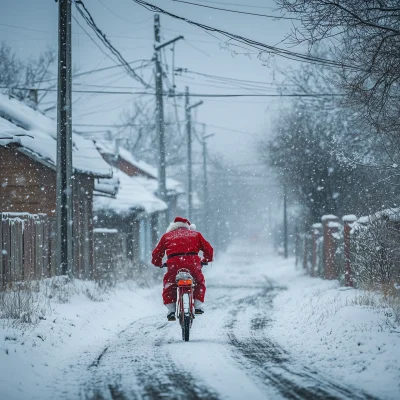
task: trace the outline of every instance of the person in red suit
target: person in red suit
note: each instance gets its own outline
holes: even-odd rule
[[[167,317],[169,321],[174,321],[176,308],[177,294],[177,286],[175,280],[178,270],[184,268],[190,271],[196,283],[194,291],[195,314],[203,314],[204,310],[203,306],[206,289],[204,276],[202,272],[202,264],[207,264],[213,260],[213,249],[209,242],[197,231],[195,225],[191,225],[186,218],[176,217],[174,221],[169,226],[166,233],[162,237],[152,254],[152,264],[159,268],[163,266],[163,258],[166,253],[168,270],[164,276],[162,297],[164,303],[168,309],[168,313]],[[198,254],[201,250],[203,254],[202,260]]]

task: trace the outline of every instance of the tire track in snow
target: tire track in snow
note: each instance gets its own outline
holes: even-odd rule
[[[123,331],[119,333],[117,340],[105,349],[89,367],[93,375],[91,381],[85,385],[83,398],[87,400],[116,400],[139,399],[158,399],[219,400],[217,393],[206,387],[204,383],[189,372],[181,369],[173,362],[167,347],[169,343],[166,339],[166,331],[170,330],[167,323],[153,322],[161,316],[153,316],[136,321]],[[175,323],[173,328],[177,329]]]
[[[237,302],[237,308],[231,312],[232,318],[225,326],[229,331],[228,335],[231,345],[240,353],[234,352],[239,363],[244,363],[243,358],[254,367],[252,371],[264,385],[273,385],[285,399],[328,400],[350,399],[355,400],[373,400],[377,398],[361,391],[338,384],[328,378],[321,375],[305,366],[293,362],[290,358],[290,354],[269,339],[266,335],[269,321],[267,305],[271,310],[273,298],[277,293],[276,289],[281,290],[285,288],[277,288],[270,284],[269,286],[255,294],[244,298]],[[239,324],[244,324],[239,319],[250,306],[257,309],[257,316],[249,320],[251,336],[242,335]],[[265,310],[264,314],[259,312]]]

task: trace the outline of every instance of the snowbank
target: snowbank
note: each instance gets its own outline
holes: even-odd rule
[[[82,375],[105,347],[108,341],[125,328],[134,320],[158,311],[162,308],[159,290],[121,287],[108,295],[101,295],[104,301],[91,301],[89,297],[99,299],[94,286],[93,282],[76,281],[69,303],[63,304],[51,301],[51,312],[45,315],[37,325],[28,325],[24,328],[0,325],[0,398],[5,400],[38,399],[42,400],[60,398],[62,393],[68,393],[68,399],[78,399],[80,387],[75,380]]]
[[[397,400],[400,392],[400,328],[394,320],[392,310],[384,306],[380,296],[349,288],[341,288],[336,281],[328,281],[301,275],[301,271],[295,271],[291,261],[280,270],[281,277],[275,276],[282,285],[287,285],[288,290],[280,292],[274,301],[273,323],[270,334],[281,346],[286,348],[300,360],[305,361],[312,368],[339,379],[343,382],[363,389],[381,398]]]

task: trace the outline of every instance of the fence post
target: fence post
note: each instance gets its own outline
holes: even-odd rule
[[[297,270],[299,258],[299,235],[298,228],[296,225],[295,234],[295,266]]]
[[[10,227],[10,222],[7,214],[3,214],[2,221],[1,219],[2,227],[2,237],[3,245],[2,250],[3,272],[3,286],[5,289],[10,282],[10,254],[11,250]]]
[[[344,226],[344,247],[345,279],[345,287],[353,287],[353,283],[351,269],[351,259],[350,261],[351,253],[351,237],[350,233],[351,231],[352,225],[358,218],[354,215],[347,215],[342,218]]]
[[[324,242],[324,279],[337,279],[337,270],[335,264],[335,258],[336,244],[334,239],[333,234],[338,232],[338,228],[339,226],[337,217],[333,215],[326,215],[322,217],[323,230]]]
[[[317,250],[318,241],[322,236],[322,224],[320,223],[316,223],[312,225],[312,249],[311,266],[310,276],[314,277],[317,275],[317,259],[318,261]]]
[[[0,212],[0,291],[4,286],[4,265],[3,260],[4,256],[3,237],[3,213]]]
[[[33,254],[34,248],[33,244],[34,226],[34,220],[30,217],[25,220],[25,224],[23,236],[24,246],[24,253],[23,257],[24,261],[24,280],[33,280],[34,264],[34,258]]]
[[[304,236],[304,245],[303,262],[303,267],[307,272],[308,262],[308,242],[307,233],[305,233]]]

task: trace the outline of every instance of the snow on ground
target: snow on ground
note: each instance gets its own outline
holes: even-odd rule
[[[205,314],[195,319],[189,343],[182,342],[178,323],[167,323],[160,296],[161,284],[149,289],[129,288],[125,285],[105,296],[104,301],[89,300],[82,287],[91,283],[78,283],[79,290],[67,304],[51,303],[52,312],[36,325],[23,331],[10,326],[0,327],[0,398],[7,400],[42,399],[156,399],[161,398],[184,399],[276,399],[287,398],[310,399],[367,399],[369,394],[381,399],[397,399],[400,388],[400,351],[399,329],[393,322],[389,309],[365,306],[369,297],[358,291],[339,288],[336,282],[303,276],[302,271],[295,269],[293,260],[282,260],[260,242],[237,242],[213,264],[204,269],[208,288]]]
[[[93,285],[89,282],[76,281],[74,293],[67,304],[51,303],[51,312],[45,315],[45,319],[33,326],[25,325],[12,326],[3,322],[0,326],[0,399],[5,400],[42,399],[55,399],[61,397],[60,393],[68,393],[67,398],[74,399],[77,391],[73,382],[81,372],[77,362],[84,364],[93,362],[94,358],[114,336],[135,319],[153,313],[162,304],[152,300],[160,295],[153,289],[139,289],[134,286],[130,288],[126,286],[102,296],[104,301],[93,301],[88,298],[86,291],[98,297]]]
[[[400,391],[400,327],[395,322],[392,310],[385,306],[380,295],[349,288],[339,287],[337,281],[328,281],[301,275],[301,271],[294,272],[292,262],[281,266],[279,273],[276,269],[267,274],[271,277],[275,276],[282,284],[286,283],[288,290],[280,293],[274,300],[273,324],[270,331],[271,337],[282,346],[288,349],[300,359],[311,367],[335,377],[341,381],[362,388],[366,391],[381,398],[398,399]]]

